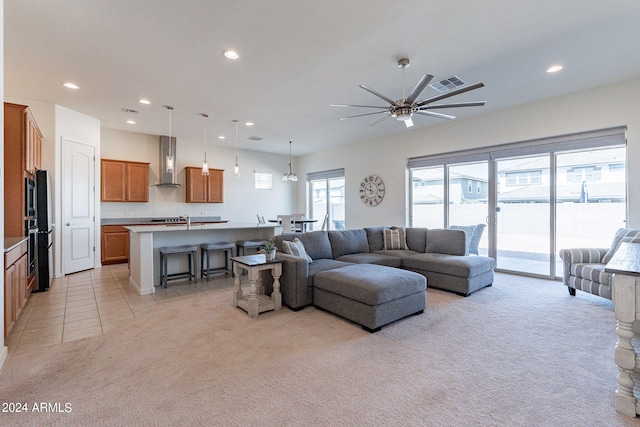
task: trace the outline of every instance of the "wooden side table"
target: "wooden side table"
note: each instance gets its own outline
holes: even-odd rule
[[[634,394],[635,381],[634,376],[640,375],[640,367],[638,356],[632,344],[632,339],[640,337],[634,332],[633,325],[636,320],[640,319],[640,243],[621,242],[611,261],[605,266],[605,271],[613,274],[612,282],[613,290],[612,296],[617,324],[616,333],[619,337],[615,349],[615,362],[620,372],[617,378],[618,387],[615,394],[615,407],[618,412],[634,418],[640,411],[640,406]]]
[[[279,279],[282,273],[282,260],[277,259],[270,261],[266,261],[266,256],[262,254],[257,255],[241,256],[230,258],[233,262],[233,270],[235,275],[234,306],[239,307],[246,311],[250,317],[255,318],[260,313],[271,310],[280,311],[282,303],[282,297],[280,291],[280,283]],[[270,270],[274,280],[273,285],[273,290],[271,297],[264,295],[264,287],[259,272],[264,270]],[[250,285],[250,294],[243,297],[243,292],[241,286],[241,274],[243,269],[247,271]]]

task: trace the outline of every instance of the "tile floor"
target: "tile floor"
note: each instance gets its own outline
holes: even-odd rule
[[[233,278],[228,275],[213,276],[208,283],[199,279],[197,283],[175,281],[170,282],[167,289],[157,288],[155,294],[139,296],[129,283],[127,264],[117,264],[74,274],[54,279],[48,291],[31,295],[22,313],[5,341],[9,353],[19,352],[103,334],[118,325],[152,310],[162,309],[163,305],[183,298],[194,297],[213,291],[233,288]]]

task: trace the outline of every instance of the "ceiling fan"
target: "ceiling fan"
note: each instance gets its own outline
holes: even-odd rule
[[[429,111],[431,110],[451,108],[483,106],[485,101],[466,102],[447,104],[432,104],[435,102],[479,88],[484,87],[482,82],[467,86],[436,96],[421,101],[417,101],[422,93],[430,83],[434,76],[425,73],[407,98],[406,94],[404,78],[405,69],[410,66],[410,61],[406,58],[398,59],[398,65],[403,71],[403,94],[401,99],[395,101],[385,96],[365,85],[358,86],[389,103],[389,106],[354,105],[350,104],[331,104],[331,106],[338,107],[352,107],[380,109],[381,111],[350,116],[340,118],[339,120],[345,120],[360,117],[379,114],[386,113],[384,117],[371,124],[372,126],[392,117],[404,122],[407,128],[413,126],[412,115],[417,114],[447,120],[453,120],[455,116]]]

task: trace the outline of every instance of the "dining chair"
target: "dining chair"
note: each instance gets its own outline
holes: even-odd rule
[[[295,220],[298,219],[304,219],[306,218],[306,214],[302,213],[296,213],[298,214],[293,214],[291,215],[292,219],[292,223],[293,229],[296,232],[301,232],[305,231],[304,223],[296,223]]]
[[[322,231],[326,231],[328,220],[328,214],[325,214],[321,229]]]
[[[294,231],[293,223],[292,219],[292,215],[277,215],[278,224],[282,226],[282,232],[285,233],[293,233]]]

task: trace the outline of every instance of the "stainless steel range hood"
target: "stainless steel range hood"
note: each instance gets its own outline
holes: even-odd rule
[[[176,182],[177,172],[176,142],[176,137],[160,136],[160,172],[159,170],[160,183],[156,186],[165,187],[178,187],[181,185]],[[173,156],[174,168],[172,172],[167,172],[166,167],[166,160],[169,155]]]

